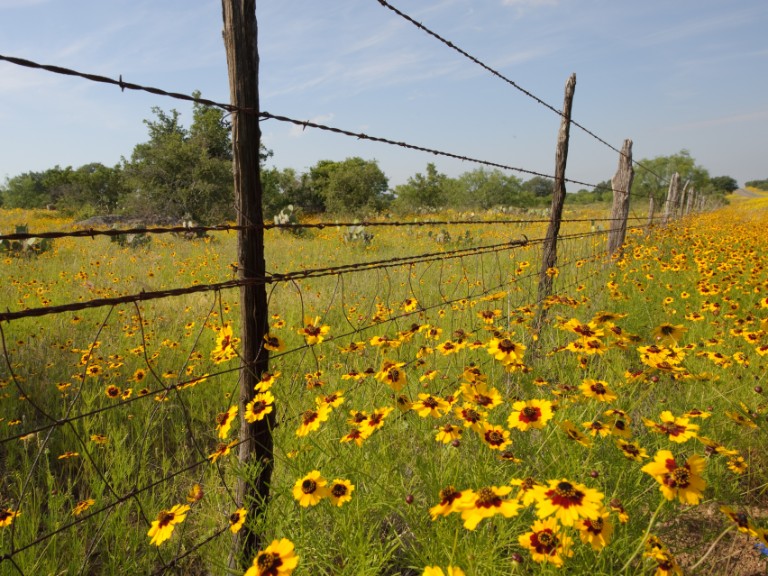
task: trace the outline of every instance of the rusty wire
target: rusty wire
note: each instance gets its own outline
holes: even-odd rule
[[[492,74],[559,116],[565,118],[564,113],[560,110],[546,102],[496,70],[460,48],[452,42],[446,39],[398,9],[385,0],[377,0],[382,6],[390,10],[415,26],[424,32],[433,37]],[[569,118],[569,122],[596,140],[620,155],[625,156],[623,152],[581,124],[574,120]],[[636,160],[632,160],[633,163],[654,175],[663,180],[663,178],[653,171]]]
[[[202,284],[182,288],[152,291],[145,291],[125,296],[95,299],[67,304],[34,308],[13,312],[9,310],[0,313],[0,322],[32,317],[36,317],[120,304],[140,302],[203,292],[227,290],[249,285],[269,284],[293,281],[299,279],[314,278],[350,272],[369,271],[403,265],[477,255],[519,247],[543,243],[546,237],[532,240],[524,239],[470,248],[463,248],[450,251],[434,252],[402,257],[395,257],[382,260],[352,263],[338,266],[300,270],[283,273],[274,273],[265,277],[253,277],[208,284]],[[574,239],[607,234],[614,228],[591,232],[559,236],[560,239]]]
[[[359,226],[372,227],[412,227],[463,225],[519,224],[549,223],[550,218],[544,219],[494,219],[488,220],[474,219],[404,221],[360,221],[277,224],[266,222],[261,226],[255,225],[236,225],[143,227],[99,229],[91,227],[82,230],[66,231],[35,232],[0,234],[0,240],[15,241],[37,238],[44,239],[79,238],[94,238],[98,236],[114,237],[132,234],[200,234],[210,232],[223,232],[263,229],[263,230],[280,229],[319,229]],[[605,222],[622,221],[622,218],[577,218],[573,219],[561,219],[561,223]],[[628,220],[642,220],[642,217],[629,217]]]
[[[170,92],[160,89],[123,81],[122,74],[118,80],[104,76],[85,73],[59,66],[41,64],[25,59],[0,54],[0,59],[20,66],[45,70],[50,72],[83,78],[95,82],[111,84],[123,89],[136,90],[219,108],[231,113],[238,112],[258,115],[262,120],[270,119],[293,124],[305,128],[309,127],[357,138],[357,139],[382,143],[450,158],[495,168],[503,169],[551,179],[556,177],[544,173],[500,163],[474,158],[459,154],[407,143],[386,138],[369,135],[305,120],[294,119],[289,117],[213,101],[175,92]],[[564,178],[565,182],[595,188],[599,185],[572,179]]]

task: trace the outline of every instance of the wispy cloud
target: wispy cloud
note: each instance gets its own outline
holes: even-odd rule
[[[709,128],[721,126],[726,126],[762,120],[768,120],[768,109],[741,114],[731,115],[708,119],[668,126],[666,130],[673,131],[681,131],[698,130],[704,128]]]
[[[765,13],[765,6],[760,2],[758,6],[736,10],[729,5],[723,5],[723,11],[715,15],[710,15],[706,18],[690,19],[675,25],[664,28],[638,38],[637,45],[642,46],[650,46],[670,42],[679,42],[684,39],[688,39],[723,31],[752,21]]]

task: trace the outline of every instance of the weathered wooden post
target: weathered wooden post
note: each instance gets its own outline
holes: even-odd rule
[[[544,320],[544,311],[543,304],[547,297],[552,294],[553,276],[549,271],[555,267],[557,259],[557,237],[559,232],[566,192],[565,183],[565,173],[567,161],[572,104],[576,81],[576,76],[574,72],[566,83],[561,123],[558,135],[555,164],[555,174],[549,224],[543,247],[542,260],[539,277],[538,296],[539,308],[535,324],[535,331],[538,333]]]
[[[268,328],[268,315],[265,279],[264,238],[259,154],[261,139],[259,115],[257,24],[255,0],[222,0],[224,28],[223,32],[229,76],[231,104],[238,108],[232,112],[233,172],[238,225],[243,227],[238,232],[238,273],[240,279],[253,280],[240,288],[241,360],[239,395],[240,430],[239,469],[235,496],[238,506],[247,508],[251,519],[264,512],[269,494],[269,483],[273,466],[273,438],[274,412],[264,419],[250,424],[244,419],[245,405],[255,396],[255,387],[262,373],[268,369],[268,352],[263,345]],[[246,524],[233,538],[229,561],[230,570],[242,570],[245,560],[256,555],[260,545],[260,536]]]
[[[630,191],[634,175],[632,160],[632,139],[625,139],[621,152],[617,171],[611,181],[613,192],[613,202],[611,214],[610,230],[608,238],[608,252],[611,257],[617,255],[626,238],[626,229],[630,203]]]
[[[646,225],[646,228],[649,228],[653,224],[655,212],[655,198],[652,192],[649,196],[649,200],[648,217]]]
[[[685,214],[686,216],[691,212],[695,198],[698,192],[692,185],[689,191],[685,207]]]
[[[663,222],[666,226],[670,219],[674,217],[674,207],[677,201],[679,186],[679,175],[676,171],[671,177],[666,201]]]

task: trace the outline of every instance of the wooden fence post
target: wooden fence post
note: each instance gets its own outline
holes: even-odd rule
[[[567,161],[572,104],[576,81],[576,76],[574,72],[569,78],[566,83],[562,118],[557,140],[555,175],[549,225],[543,246],[542,260],[539,277],[538,296],[539,308],[535,324],[535,332],[539,333],[545,317],[543,306],[545,300],[552,292],[553,278],[549,271],[554,268],[557,260],[557,239],[559,232],[566,192],[565,183],[565,173]]]
[[[677,201],[679,186],[679,175],[676,171],[671,177],[666,201],[663,222],[665,225],[669,222],[670,218],[674,217],[674,206]]]
[[[654,220],[655,206],[655,199],[652,192],[649,196],[649,202],[648,217],[646,226],[648,229],[652,225]]]
[[[630,191],[634,175],[632,160],[632,139],[625,139],[621,152],[617,171],[611,181],[613,192],[613,202],[611,214],[610,229],[608,237],[608,252],[611,257],[618,254],[625,240],[630,201]]]
[[[238,278],[255,280],[240,288],[241,360],[239,391],[240,433],[239,466],[235,496],[238,507],[246,507],[250,518],[257,518],[264,512],[269,494],[269,483],[273,466],[273,438],[274,412],[261,421],[249,423],[244,419],[245,407],[255,394],[255,387],[262,373],[268,369],[268,352],[263,345],[268,328],[268,315],[265,279],[264,237],[259,156],[261,138],[259,115],[257,23],[255,0],[222,0],[224,29],[223,34],[228,67],[231,104],[239,108],[248,108],[249,112],[232,111],[233,171],[238,225],[247,227],[238,231]],[[241,571],[246,561],[257,554],[262,538],[246,524],[233,538],[229,559],[229,569]]]

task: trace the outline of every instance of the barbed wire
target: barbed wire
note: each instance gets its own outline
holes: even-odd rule
[[[559,116],[565,118],[564,113],[524,88],[495,69],[489,66],[451,42],[398,9],[385,0],[376,0],[382,5],[429,35],[433,37],[484,69]],[[569,122],[596,140],[620,155],[625,156],[622,150],[614,146],[575,120],[568,118]],[[663,180],[661,176],[636,160],[632,159],[633,163],[659,178]]]
[[[470,248],[461,248],[449,251],[433,252],[413,256],[397,257],[374,261],[358,262],[337,266],[300,270],[284,273],[274,273],[265,277],[253,277],[208,284],[201,284],[187,287],[154,291],[144,291],[134,294],[116,297],[102,298],[54,306],[31,308],[14,312],[9,310],[0,313],[0,322],[83,310],[93,308],[129,303],[140,302],[197,293],[232,289],[244,286],[288,282],[297,279],[316,278],[346,272],[368,271],[407,264],[454,258],[543,243],[545,238],[530,240],[524,239]],[[561,235],[561,239],[581,238],[596,235],[607,234],[612,228],[570,235]]]
[[[243,370],[242,365],[183,380],[174,384],[164,385],[158,388],[148,390],[143,394],[134,396],[116,403],[98,408],[69,417],[59,418],[47,415],[51,423],[34,428],[25,430],[14,435],[0,439],[0,445],[70,423],[115,409],[122,408],[139,400],[147,398],[155,398],[159,394],[166,395],[173,391],[180,391],[188,389],[220,376]],[[538,276],[539,271],[533,271],[513,281],[506,279],[480,292],[452,299],[444,300],[430,306],[421,306],[415,310],[390,317],[384,322],[376,322],[356,327],[350,331],[336,335],[328,341],[338,340],[379,327],[384,323],[403,319],[445,306],[457,303],[469,297],[476,298],[497,290],[507,285]],[[311,348],[307,343],[294,348],[278,353],[270,355],[270,360],[276,360],[282,357]],[[569,261],[566,265],[574,265],[578,260],[587,261],[596,259],[607,254],[607,249],[595,254],[584,255]],[[0,340],[3,340],[4,330],[0,322]],[[163,381],[158,377],[154,377],[159,382]],[[37,410],[42,413],[42,408]]]
[[[278,229],[282,230],[307,229],[319,229],[363,226],[367,227],[420,227],[462,225],[532,224],[550,222],[549,217],[539,219],[472,219],[387,221],[371,220],[307,223],[273,223],[265,222],[262,226],[254,225],[173,226],[167,227],[142,227],[101,229],[90,227],[86,229],[69,231],[32,232],[0,234],[0,241],[17,241],[30,239],[93,238],[100,236],[114,237],[133,234],[202,234],[210,232],[225,232],[261,229],[265,230]],[[603,218],[586,218],[560,219],[561,224],[592,222],[590,223],[624,221],[620,218],[601,217]],[[629,217],[628,220],[641,220],[641,217]]]
[[[262,120],[271,119],[305,128],[309,127],[321,130],[353,137],[358,139],[382,143],[477,164],[552,179],[556,176],[536,171],[501,163],[484,160],[459,154],[367,134],[330,126],[307,120],[300,120],[289,117],[213,101],[175,92],[170,92],[160,89],[123,81],[122,74],[118,80],[104,76],[86,73],[63,67],[42,64],[25,59],[0,54],[0,59],[16,65],[44,70],[54,73],[78,77],[96,82],[110,84],[125,89],[148,92],[153,94],[216,107],[231,113],[238,112],[258,115]],[[565,182],[595,188],[599,185],[577,180],[564,178]]]

